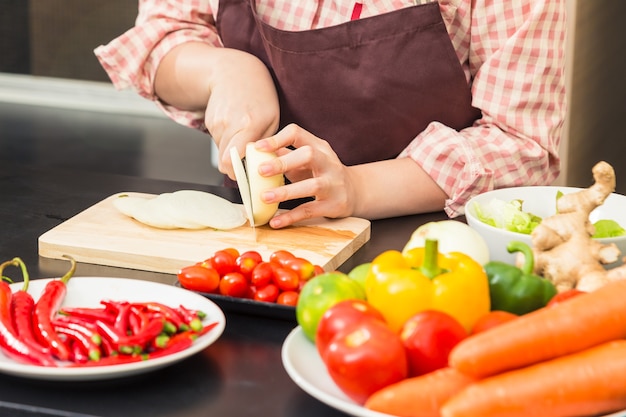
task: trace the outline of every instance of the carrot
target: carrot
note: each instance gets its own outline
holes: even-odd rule
[[[518,417],[545,417],[586,416],[602,414],[626,408],[626,340],[620,340],[605,343],[582,351],[523,368],[488,377],[469,386],[451,398],[441,409],[442,417],[497,416]]]
[[[584,294],[549,308],[543,308],[496,327],[489,331],[470,336],[462,341],[449,353],[449,365],[473,377],[484,377],[505,371],[529,365],[579,351],[612,340],[626,338],[626,280],[612,282],[593,292]]]
[[[406,379],[383,388],[370,396],[364,406],[369,409],[375,411],[403,417],[440,417],[439,408],[453,395],[474,381],[473,379],[451,368],[444,368],[419,376]]]

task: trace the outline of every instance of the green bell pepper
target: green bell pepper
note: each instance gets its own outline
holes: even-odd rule
[[[552,282],[540,276],[533,274],[534,258],[530,246],[523,242],[513,241],[508,244],[507,249],[510,253],[522,252],[524,256],[524,264],[519,268],[504,262],[492,261],[483,266],[488,277],[492,310],[501,310],[520,315],[525,314],[545,306],[557,292],[556,288]]]

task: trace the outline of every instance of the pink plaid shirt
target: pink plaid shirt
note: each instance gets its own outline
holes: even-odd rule
[[[482,117],[471,126],[459,132],[437,122],[432,123],[412,141],[399,157],[411,157],[430,175],[449,196],[444,210],[452,217],[463,214],[463,205],[473,195],[495,188],[524,185],[550,184],[559,174],[558,150],[566,109],[564,69],[565,28],[565,0],[439,0],[440,9],[459,60],[471,85],[474,106],[482,110]],[[139,0],[139,14],[135,26],[105,46],[99,47],[94,51],[117,89],[132,88],[144,97],[155,101],[173,120],[190,127],[202,129],[204,116],[201,112],[188,112],[163,105],[154,94],[153,83],[156,70],[162,58],[174,47],[184,42],[199,41],[220,47],[221,43],[214,25],[214,17],[218,11],[219,0]],[[433,0],[374,0],[358,2],[343,0],[256,0],[258,13],[265,22],[281,30],[300,31],[335,25],[350,20],[356,6],[361,18],[392,11]]]

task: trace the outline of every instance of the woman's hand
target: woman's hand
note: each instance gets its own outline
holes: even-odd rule
[[[348,168],[343,165],[328,143],[296,125],[291,124],[272,137],[258,141],[256,145],[260,150],[276,152],[280,157],[259,167],[260,173],[265,176],[284,174],[292,183],[281,187],[265,191],[262,196],[265,202],[270,203],[309,197],[313,197],[314,201],[306,202],[287,212],[278,215],[270,221],[270,226],[276,228],[285,227],[301,220],[317,217],[346,217],[352,215],[354,208],[353,204],[356,200],[351,177]]]
[[[164,102],[180,109],[205,112],[204,121],[207,129],[216,143],[219,150],[219,170],[234,179],[229,153],[230,146],[236,146],[242,157],[246,143],[270,136],[278,129],[280,113],[277,93],[271,76],[265,65],[256,57],[243,51],[213,46],[196,42],[189,42],[177,46],[164,57],[157,71],[155,81],[155,94]]]
[[[258,141],[256,145],[260,150],[276,152],[280,157],[259,166],[260,174],[266,176],[284,174],[292,183],[266,191],[261,195],[265,202],[272,203],[302,198],[312,197],[313,201],[306,202],[289,211],[278,214],[269,222],[272,228],[281,228],[306,219],[317,217],[336,218],[354,216],[372,219],[436,211],[442,210],[447,196],[431,177],[411,158],[399,158],[352,166],[344,166],[328,143],[296,125],[291,124],[272,136]]]
[[[234,175],[230,159],[229,150],[234,145],[242,157],[246,143],[273,135],[278,128],[280,115],[277,94],[271,75],[263,63],[257,58],[242,51],[227,49],[221,49],[219,63],[213,68],[210,85],[210,96],[206,107],[205,118],[205,124],[219,150],[219,170],[234,179]]]

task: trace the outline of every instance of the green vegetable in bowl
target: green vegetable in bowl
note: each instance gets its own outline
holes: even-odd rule
[[[530,234],[535,227],[541,222],[542,218],[531,213],[522,211],[523,200],[512,200],[508,202],[500,199],[493,199],[486,204],[482,204],[476,203],[474,207],[475,213],[478,219],[483,222],[492,226],[514,232],[526,234]]]
[[[595,233],[591,236],[594,238],[605,238],[622,236],[626,234],[626,230],[613,220],[600,220],[594,223]]]
[[[518,199],[507,202],[499,199],[493,199],[486,204],[475,203],[474,208],[477,218],[482,222],[501,229],[524,234],[530,234],[537,225],[541,223],[542,218],[529,212],[522,211],[523,201]],[[626,235],[626,230],[614,220],[603,219],[597,221],[593,224],[596,231],[591,238],[605,238],[616,237]],[[557,200],[563,195],[560,191],[557,195]]]

